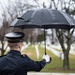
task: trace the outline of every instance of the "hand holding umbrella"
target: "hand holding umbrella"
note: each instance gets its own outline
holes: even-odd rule
[[[51,56],[50,58],[49,55],[43,55],[43,59],[47,60],[46,61],[46,63],[50,63],[52,60]]]

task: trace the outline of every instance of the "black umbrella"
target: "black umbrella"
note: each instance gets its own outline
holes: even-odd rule
[[[43,8],[45,9],[40,9],[27,11],[27,12],[20,17],[13,21],[11,25],[9,26],[14,27],[19,27],[23,29],[28,28],[44,28],[44,33],[45,31],[45,29],[54,28],[65,29],[69,29],[75,27],[75,20],[68,14],[67,13],[56,10],[47,9]],[[46,53],[46,45],[45,46],[45,55]],[[46,42],[44,43],[46,44]],[[45,38],[45,35],[44,36]]]

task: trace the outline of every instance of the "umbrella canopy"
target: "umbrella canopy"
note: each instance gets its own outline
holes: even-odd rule
[[[44,28],[44,39],[45,37],[45,29],[54,28],[65,29],[69,29],[75,27],[75,20],[68,14],[67,13],[56,10],[54,10],[43,8],[45,9],[40,9],[27,11],[27,12],[20,17],[13,21],[11,25],[9,26],[14,27],[19,27],[23,29],[28,28]],[[45,55],[46,53],[46,41],[45,43]]]
[[[67,13],[56,10],[47,9],[43,8],[45,9],[40,9],[27,11],[27,12],[20,17],[13,21],[11,25],[9,26],[24,28],[46,28],[44,29],[53,28],[67,29],[73,28],[71,27],[75,27],[75,20],[68,14]]]
[[[29,24],[29,25],[26,23],[30,22],[31,17],[34,10],[29,10],[31,11],[28,11],[20,17],[16,18],[11,24],[10,27],[19,27],[24,29],[25,28],[40,28],[39,25],[35,25]]]

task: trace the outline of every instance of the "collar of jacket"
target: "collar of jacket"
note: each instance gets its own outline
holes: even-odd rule
[[[17,56],[15,55],[21,55],[21,52],[16,50],[10,50],[7,54],[7,56],[15,56],[13,55]]]

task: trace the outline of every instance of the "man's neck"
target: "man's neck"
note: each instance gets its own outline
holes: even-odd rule
[[[9,50],[21,51],[21,50],[17,48],[13,48]]]

